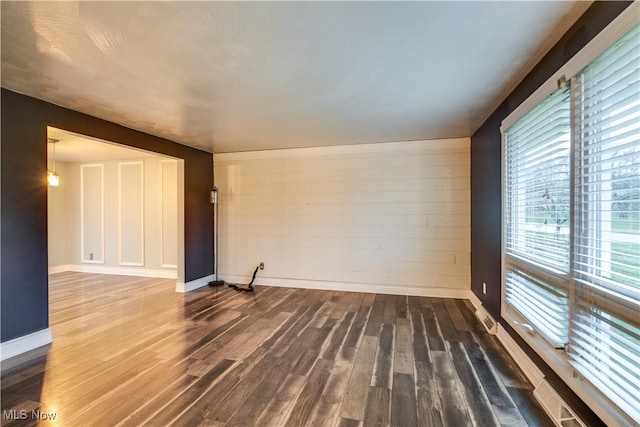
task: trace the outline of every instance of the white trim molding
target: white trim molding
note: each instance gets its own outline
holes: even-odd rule
[[[66,265],[62,265],[50,266],[48,268],[48,274],[54,274],[72,271],[72,265],[68,264],[64,264]]]
[[[476,316],[481,322],[490,335],[497,335],[497,322],[484,307],[481,301],[473,292],[474,291],[469,291],[469,299],[476,310],[475,313]]]
[[[497,336],[499,340],[516,363],[522,370],[529,381],[536,387],[539,385],[544,378],[544,375],[516,342],[503,327],[503,326],[498,323]]]
[[[213,274],[185,283],[179,283],[181,282],[176,283],[176,287],[175,291],[179,293],[184,293],[192,291],[196,289],[201,288],[207,286],[209,282],[215,279],[215,275]]]
[[[144,187],[145,183],[144,178],[144,163],[141,159],[140,161],[118,162],[118,254],[119,264],[123,266],[144,266],[145,258],[145,194]],[[124,239],[122,232],[122,204],[122,187],[123,189],[122,174],[123,166],[126,167],[135,166],[139,166],[140,172],[140,239],[140,261],[123,261],[122,250],[122,246]]]
[[[114,267],[98,265],[69,264],[59,266],[49,267],[49,274],[54,274],[64,272],[80,272],[97,274],[120,275],[172,279],[177,279],[177,269],[156,269],[142,268],[120,267]]]
[[[0,360],[4,361],[30,351],[46,345],[52,343],[52,334],[50,328],[46,328],[36,332],[23,336],[4,342],[0,343]]]
[[[105,223],[104,182],[104,165],[100,163],[96,164],[86,164],[80,165],[80,246],[81,254],[80,252],[81,262],[91,264],[103,264],[105,256]],[[84,231],[84,172],[85,168],[89,168],[92,167],[99,167],[101,175],[100,189],[101,193],[101,259],[95,260],[84,259],[85,250]]]
[[[468,299],[470,291],[466,289],[428,288],[357,283],[326,281],[302,279],[296,279],[269,277],[257,277],[254,282],[254,285],[321,290],[370,293],[429,297],[444,298]],[[226,275],[220,274],[219,278],[230,283],[247,283],[252,279],[248,276],[236,275]]]
[[[469,296],[468,298],[476,310],[480,309],[483,305],[481,301],[475,294],[473,291],[469,291]]]
[[[164,242],[165,238],[164,233],[165,217],[164,213],[165,193],[164,181],[165,175],[165,165],[169,164],[174,166],[176,170],[176,181],[177,181],[177,172],[178,174],[177,160],[172,159],[160,160],[159,174],[160,174],[159,180],[160,186],[159,210],[160,216],[159,224],[160,250],[160,259],[161,267],[172,268],[177,268],[177,265],[165,263],[165,259]],[[176,239],[177,237],[177,222],[176,224]],[[177,187],[177,182],[172,183]],[[177,192],[176,194],[176,200],[177,198]]]

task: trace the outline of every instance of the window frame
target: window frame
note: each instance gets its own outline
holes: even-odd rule
[[[528,329],[528,332],[532,332],[531,325],[533,319],[526,319],[523,314],[518,313],[518,308],[507,305],[506,297],[506,279],[505,274],[507,270],[513,269],[544,282],[549,286],[567,293],[567,303],[570,299],[571,279],[572,233],[573,228],[569,227],[569,249],[566,254],[569,262],[566,268],[541,261],[538,256],[526,257],[519,251],[506,248],[507,219],[511,210],[510,208],[508,213],[507,205],[513,202],[506,190],[506,172],[507,168],[505,151],[507,132],[518,120],[528,114],[561,90],[566,90],[557,85],[544,87],[550,92],[543,92],[542,99],[512,122],[507,129],[503,124],[501,129],[502,141],[502,226],[501,251],[502,257],[501,280],[501,290],[502,294],[501,303],[503,319],[506,312],[515,316],[512,323]],[[567,335],[564,342],[555,342],[541,330],[536,332],[544,338],[544,343],[554,349],[563,348],[568,340],[569,330],[567,326]],[[569,179],[568,187],[570,204],[569,219],[573,214],[573,187]],[[569,172],[571,177],[573,165],[573,156],[570,156]],[[567,304],[568,308],[567,316],[570,320],[571,306]],[[568,132],[572,130],[573,124],[570,120]],[[571,103],[571,92],[569,91],[567,100]],[[572,139],[569,143],[569,156],[571,153]],[[512,186],[511,191],[519,189],[518,185]]]
[[[533,334],[526,326],[528,321],[506,303],[505,296],[505,273],[513,258],[518,266],[525,265],[524,272],[533,267],[538,274],[542,272],[556,283],[564,280],[568,289],[570,301],[576,301],[574,294],[576,286],[583,286],[574,275],[574,226],[570,230],[570,261],[568,274],[559,271],[550,273],[547,267],[540,268],[528,260],[521,259],[505,252],[505,208],[507,202],[505,188],[505,132],[517,121],[558,89],[559,84],[563,81],[572,79],[577,75],[590,63],[640,22],[640,2],[633,2],[616,18],[573,57],[560,68],[510,114],[504,119],[500,127],[501,137],[501,301],[501,317],[604,422],[610,425],[633,424],[633,420],[625,414],[588,380],[583,380],[571,363],[568,355],[563,349],[556,349],[544,338],[539,334]],[[574,185],[570,185],[571,194],[570,218],[574,219]],[[571,174],[575,174],[575,156],[571,154]],[[575,305],[569,303],[570,319],[574,317]],[[598,292],[607,292],[607,289],[598,289]],[[572,146],[576,141],[572,133]],[[573,111],[573,96],[571,96],[571,106]],[[572,130],[574,122],[572,115]]]

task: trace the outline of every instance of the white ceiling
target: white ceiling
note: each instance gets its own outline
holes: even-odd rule
[[[533,66],[588,7],[590,2],[573,1],[351,2],[2,2],[2,87],[204,150],[220,152],[470,136]]]
[[[48,138],[55,140],[55,160],[65,162],[85,162],[119,160],[134,160],[155,157],[167,157],[149,151],[131,148],[107,141],[101,140],[48,126],[47,133]],[[53,145],[48,145],[48,158],[53,160]]]

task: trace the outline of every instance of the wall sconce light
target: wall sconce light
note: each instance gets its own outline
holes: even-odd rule
[[[56,160],[55,155],[55,144],[60,141],[59,140],[48,138],[48,143],[51,143],[53,146],[53,169],[52,171],[48,171],[47,177],[47,181],[49,186],[55,187],[59,186],[59,176],[56,172],[55,163]]]

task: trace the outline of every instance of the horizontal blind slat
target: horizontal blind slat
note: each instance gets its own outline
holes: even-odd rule
[[[640,366],[637,361],[640,356],[640,203],[640,38],[640,26],[636,26],[628,34],[598,57],[581,72],[573,87],[576,147],[574,242],[573,276],[575,288],[572,304],[574,308],[570,329],[570,356],[576,369],[633,419],[640,423]],[[621,220],[625,215],[637,221]]]
[[[504,302],[508,309],[522,317],[553,346],[569,341],[569,357],[576,370],[640,425],[640,196],[640,26],[636,26],[572,78],[571,90],[558,90],[534,107],[504,131],[503,164],[503,251],[505,262],[503,268]]]

